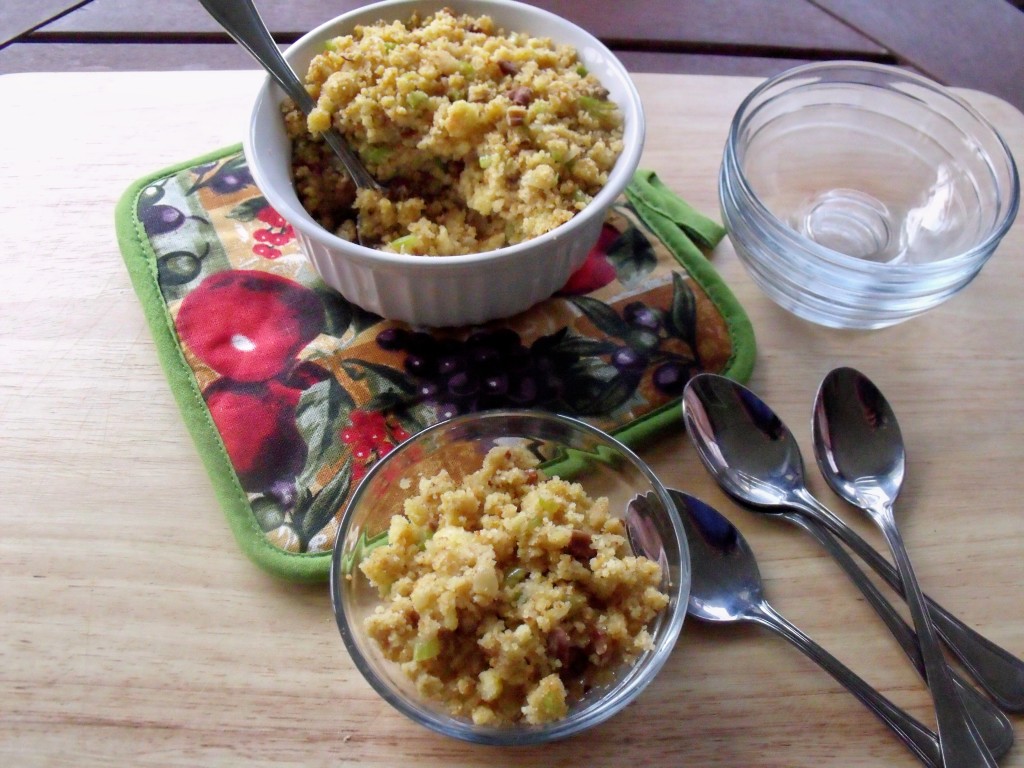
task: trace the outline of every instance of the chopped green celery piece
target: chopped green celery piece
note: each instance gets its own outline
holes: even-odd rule
[[[521,567],[513,567],[506,575],[504,581],[505,586],[512,588],[517,586],[526,578],[527,572],[525,568]]]
[[[582,64],[579,64],[576,69],[577,74],[581,77],[586,77],[589,72],[586,66]]]
[[[385,41],[384,46],[385,50],[389,52],[393,50],[397,47],[397,43],[389,41]]]
[[[406,95],[406,102],[409,107],[413,109],[418,109],[427,103],[429,99],[428,94],[421,90],[415,90]]]
[[[324,49],[327,51],[337,51],[337,44],[335,39],[329,39],[324,44]]]
[[[366,162],[372,164],[379,164],[383,162],[389,157],[393,150],[392,148],[385,145],[369,145],[363,153]]]
[[[458,65],[458,71],[464,76],[468,78],[472,78],[475,74],[475,69],[471,63],[467,62],[460,62]]]
[[[542,696],[538,704],[537,708],[546,720],[553,720],[559,718],[563,714],[564,703],[562,698],[557,690],[548,690]]]
[[[421,550],[425,549],[426,545],[426,542],[431,540],[434,535],[434,530],[427,528],[418,537],[418,549]]]
[[[420,243],[418,236],[413,234],[409,234],[391,241],[390,246],[398,252],[401,253],[409,253]]]
[[[413,653],[413,661],[418,662],[427,661],[437,656],[440,650],[440,644],[438,638],[435,636],[424,640],[417,640],[414,646]]]
[[[584,110],[593,115],[598,116],[612,112],[615,108],[615,104],[610,101],[601,99],[587,95],[583,95],[579,97],[579,104]]]
[[[538,508],[545,516],[550,515],[556,511],[557,511],[559,505],[557,500],[549,497],[541,497],[538,501]]]
[[[486,169],[492,166],[495,158],[491,155],[481,155],[478,160],[479,165],[482,169]]]

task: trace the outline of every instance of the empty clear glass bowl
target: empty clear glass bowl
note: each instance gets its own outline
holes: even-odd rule
[[[831,327],[878,328],[901,322],[939,304],[963,288],[977,275],[1013,222],[1019,206],[1019,178],[1012,154],[991,124],[964,101],[933,82],[897,68],[867,63],[832,62],[796,67],[760,85],[744,100],[733,119],[724,154],[719,187],[723,219],[735,249],[758,286],[781,306],[810,321]]]
[[[473,742],[503,745],[536,744],[573,735],[602,722],[624,708],[649,684],[671,653],[683,623],[690,586],[690,560],[681,521],[669,495],[645,463],[620,442],[583,422],[549,413],[522,411],[494,411],[457,417],[416,434],[379,461],[358,487],[344,514],[332,559],[331,592],[337,623],[347,649],[357,669],[384,699],[412,720],[445,735]],[[469,719],[452,716],[441,703],[422,697],[397,664],[388,660],[364,628],[364,619],[381,603],[377,590],[357,566],[368,549],[387,533],[392,515],[402,512],[404,499],[417,493],[420,477],[431,477],[444,467],[456,482],[480,466],[491,447],[521,444],[538,455],[546,474],[580,483],[591,498],[608,497],[611,512],[623,518],[635,553],[644,554],[662,565],[660,590],[669,597],[669,604],[647,627],[653,642],[632,664],[624,663],[608,680],[591,688],[570,706],[566,717],[547,724],[478,725]],[[629,503],[640,494],[647,501],[640,505]],[[539,624],[530,630],[542,634]]]

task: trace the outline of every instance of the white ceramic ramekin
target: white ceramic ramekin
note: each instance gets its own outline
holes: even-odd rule
[[[500,28],[546,37],[574,46],[585,67],[599,79],[624,114],[624,148],[605,186],[588,207],[565,224],[544,235],[510,247],[470,255],[433,257],[386,253],[346,241],[320,227],[300,204],[291,180],[290,143],[279,111],[284,95],[268,77],[257,96],[243,150],[256,183],[269,202],[294,228],[300,245],[325,282],[354,304],[385,317],[418,325],[444,327],[479,323],[521,312],[558,290],[581,264],[596,241],[607,210],[628,184],[638,165],[644,142],[645,122],[640,98],[622,63],[596,38],[567,20],[536,7],[508,0],[389,0],[346,13],[306,34],[285,52],[286,59],[300,76],[327,41],[358,26],[383,20],[408,19],[415,11],[425,16],[447,6],[457,12],[490,16]]]

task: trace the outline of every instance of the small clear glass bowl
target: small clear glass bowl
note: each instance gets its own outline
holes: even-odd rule
[[[981,270],[1013,222],[1020,203],[1019,177],[1011,152],[991,124],[963,100],[929,80],[897,68],[869,63],[831,62],[798,66],[761,84],[742,102],[731,124],[721,168],[719,190],[723,220],[736,251],[757,285],[781,306],[810,321],[832,327],[870,329],[896,324],[938,305],[966,286]]]
[[[345,645],[357,669],[385,700],[412,720],[442,734],[471,742],[499,745],[537,744],[568,737],[607,720],[636,698],[657,674],[671,653],[684,621],[691,580],[690,561],[681,521],[667,491],[643,461],[619,441],[581,421],[548,413],[529,411],[494,411],[458,417],[424,430],[395,448],[362,480],[345,511],[333,553],[330,587],[336,620]],[[401,512],[403,500],[416,492],[418,479],[446,468],[456,482],[479,467],[492,446],[524,444],[541,456],[546,474],[581,483],[590,497],[608,496],[611,510],[626,519],[633,547],[662,564],[662,591],[669,595],[669,604],[648,627],[654,647],[620,669],[609,683],[592,689],[571,706],[565,719],[542,725],[481,726],[452,715],[440,703],[424,699],[396,663],[388,661],[364,630],[364,620],[380,602],[377,591],[357,566],[370,541],[387,532],[392,515]],[[633,508],[640,514],[626,516],[627,505],[636,495],[646,496],[647,505]]]

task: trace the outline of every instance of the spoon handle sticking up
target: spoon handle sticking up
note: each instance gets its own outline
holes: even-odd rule
[[[979,633],[925,594],[925,601],[936,632],[969,673],[1004,711],[1015,713],[1024,712],[1024,661]],[[807,494],[801,500],[806,511],[813,511],[815,518],[850,549],[900,595],[905,595],[902,582],[896,569],[866,541],[814,497]]]
[[[845,499],[865,511],[880,529],[892,552],[904,589],[904,594],[916,632],[935,711],[943,765],[947,768],[995,767],[996,763],[963,705],[954,685],[926,606],[924,597],[894,515],[893,506],[901,488],[905,472],[905,449],[896,417],[885,398],[871,381],[851,368],[839,368],[830,372],[819,387],[813,413],[814,443],[819,465],[830,486]]]
[[[283,57],[251,0],[200,0],[201,4],[229,35],[253,57],[307,116],[316,105],[304,86]],[[358,188],[382,191],[382,187],[369,173],[345,141],[332,129],[322,134],[325,141],[340,159],[347,173]]]
[[[926,679],[926,671],[919,647],[917,636],[892,605],[828,531],[816,522],[802,515],[785,513],[783,517],[805,529],[835,560],[848,575],[883,620],[920,675]],[[964,706],[975,723],[985,744],[996,758],[1006,755],[1013,743],[1013,733],[1012,724],[1000,709],[957,674],[952,672],[953,682]]]

